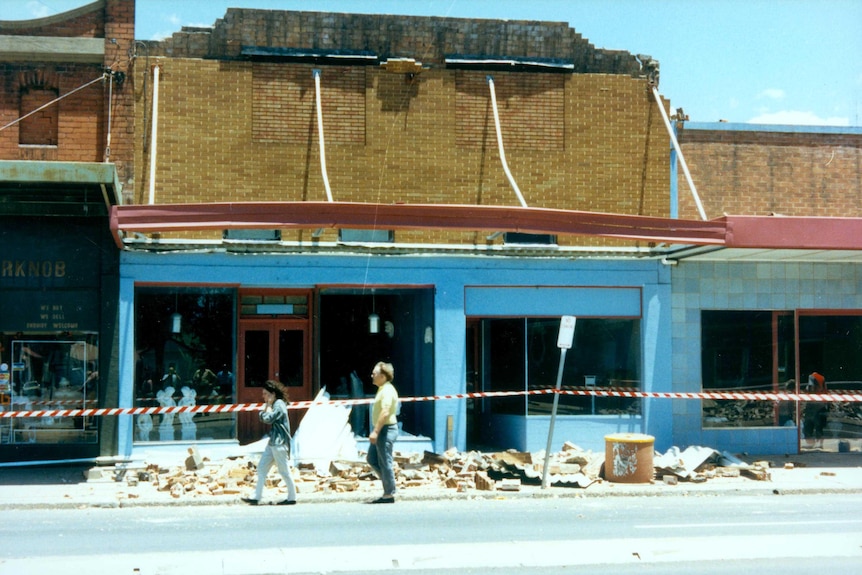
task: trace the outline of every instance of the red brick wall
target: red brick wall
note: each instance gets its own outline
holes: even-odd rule
[[[713,218],[726,214],[767,215],[773,213],[789,215],[840,216],[862,217],[862,135],[796,132],[703,130],[683,128],[680,132],[680,143],[694,183],[708,217]],[[699,219],[690,190],[680,169],[679,182],[680,217]]]
[[[0,158],[10,160],[78,161],[91,162],[103,161],[104,140],[102,136],[104,104],[103,88],[100,81],[57,102],[52,110],[57,122],[57,140],[55,146],[41,147],[23,146],[20,136],[21,122],[0,132]],[[26,87],[21,85],[36,71],[43,75],[49,75],[56,79],[57,93],[61,96],[70,92],[99,77],[101,73],[96,67],[80,64],[60,65],[52,64],[39,66],[6,64],[0,66],[0,80],[4,88],[0,91],[0,116],[5,125],[38,107],[37,102],[30,101]]]
[[[56,107],[48,106],[39,111],[31,114],[18,125],[21,145],[56,145],[58,136],[57,113]],[[20,95],[21,111],[34,111],[54,100],[57,96],[56,88],[43,88],[35,87],[31,89],[22,90]]]
[[[124,81],[119,83],[119,76],[115,77],[112,93],[113,100],[111,120],[110,159],[116,166],[119,180],[125,186],[134,175],[135,122],[134,77],[129,55],[135,53],[136,49],[134,34],[135,20],[135,0],[106,0],[105,13],[104,35],[106,39],[105,66],[123,75]],[[109,108],[108,93],[105,89],[103,104],[103,117],[104,129],[107,129],[104,115]]]
[[[133,77],[130,73],[129,53],[134,43],[134,0],[107,0],[101,5],[89,5],[57,16],[26,22],[17,22],[0,30],[2,34],[28,36],[105,38],[105,56],[103,65],[95,65],[55,62],[37,63],[28,62],[0,64],[0,122],[5,126],[45,101],[45,97],[33,102],[32,77],[51,77],[58,97],[67,96],[54,105],[47,116],[56,118],[56,143],[48,146],[21,146],[20,123],[0,132],[0,159],[22,160],[101,162],[105,160],[109,108],[111,112],[111,149],[110,160],[116,163],[121,182],[129,180],[134,172],[134,120]],[[97,82],[83,89],[77,90],[102,75],[104,66],[124,75],[128,82],[120,82],[117,75],[112,88],[113,106],[109,105],[109,82]]]

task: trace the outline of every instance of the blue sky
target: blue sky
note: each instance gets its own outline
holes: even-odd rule
[[[137,0],[136,39],[160,39],[185,26],[210,26],[231,7],[338,12],[356,12],[566,22],[596,47],[651,55],[661,63],[660,93],[671,100],[673,108],[683,108],[692,121],[845,126],[862,126],[862,0],[401,0]],[[87,4],[89,0],[0,0],[0,20],[27,19],[52,15]]]

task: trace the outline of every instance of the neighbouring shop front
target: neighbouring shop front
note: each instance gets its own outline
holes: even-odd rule
[[[63,180],[63,170],[57,167],[49,182],[43,181],[44,172],[31,163],[19,173],[23,182],[6,180],[0,183],[5,200],[0,225],[0,410],[22,412],[91,408],[117,403],[115,363],[111,358],[114,347],[118,266],[118,251],[108,231],[106,201],[113,197],[113,168],[104,166],[78,165],[70,180]],[[115,452],[115,421],[93,417],[60,417],[46,415],[0,419],[0,462],[87,459]],[[89,173],[96,181],[86,181]]]
[[[736,261],[719,253],[708,258],[682,260],[674,273],[674,377],[676,390],[732,394],[780,393],[859,393],[862,384],[862,269],[848,253],[848,263],[829,263],[821,254],[794,253],[793,261]],[[843,401],[806,402],[744,399],[689,401],[674,414],[675,435],[679,444],[703,444],[735,452],[762,453],[791,453],[808,449],[831,451],[857,449],[862,441],[862,412],[857,402]]]

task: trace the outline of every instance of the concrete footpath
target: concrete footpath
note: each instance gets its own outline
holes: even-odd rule
[[[442,485],[428,485],[400,488],[398,502],[417,500],[451,500],[485,498],[603,497],[608,496],[709,496],[841,493],[862,493],[862,452],[834,453],[809,451],[797,454],[746,457],[746,461],[770,461],[769,479],[761,480],[744,477],[714,477],[698,483],[680,480],[675,484],[663,481],[661,477],[650,483],[630,484],[599,480],[586,487],[552,486],[544,490],[540,485],[521,484],[517,491],[482,491],[471,489],[462,492]],[[86,472],[94,466],[90,463],[30,466],[0,467],[0,509],[117,507],[168,505],[178,506],[211,505],[243,505],[239,497],[249,493],[209,494],[185,493],[179,496],[158,489],[153,483],[143,482],[133,485],[124,480],[116,481],[110,474],[100,479],[86,479]],[[372,500],[380,494],[380,481],[362,480],[356,490],[341,493],[316,491],[313,484],[298,482],[298,504],[364,502]],[[284,497],[283,490],[266,489],[264,504]],[[211,461],[207,465],[221,465],[220,461]]]

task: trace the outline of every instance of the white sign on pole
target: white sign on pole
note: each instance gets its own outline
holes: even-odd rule
[[[561,319],[560,328],[557,345],[562,349],[571,349],[572,347],[576,320],[575,316],[562,316]]]

